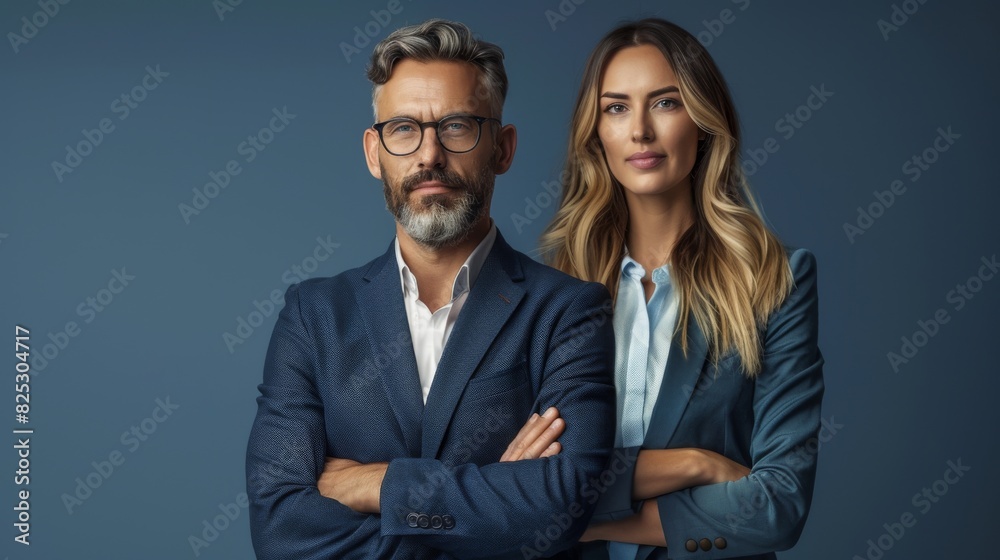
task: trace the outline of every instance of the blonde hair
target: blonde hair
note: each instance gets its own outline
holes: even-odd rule
[[[689,32],[663,19],[650,18],[622,25],[604,37],[589,57],[574,111],[567,156],[568,178],[557,213],[541,237],[541,250],[549,264],[576,277],[605,284],[613,295],[617,293],[629,216],[622,185],[610,174],[597,133],[599,88],[605,66],[614,53],[629,46],[652,45],[662,52],[678,77],[681,101],[696,124],[708,133],[699,148],[692,179],[695,216],[693,225],[677,240],[671,255],[671,278],[680,296],[676,331],[681,334],[681,346],[687,354],[689,321],[696,320],[706,338],[714,361],[733,348],[740,356],[745,374],[753,379],[761,370],[762,327],[792,289],[793,279],[784,247],[765,223],[750,190],[738,159],[740,144],[738,118],[725,81],[706,49]]]

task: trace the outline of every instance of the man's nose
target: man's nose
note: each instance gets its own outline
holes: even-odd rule
[[[446,159],[446,152],[440,142],[438,137],[436,128],[429,126],[422,130],[423,137],[421,144],[416,153],[419,167],[424,168],[441,168],[445,167]]]

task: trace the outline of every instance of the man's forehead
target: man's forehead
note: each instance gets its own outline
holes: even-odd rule
[[[422,110],[456,112],[476,112],[488,104],[476,94],[479,87],[479,69],[470,63],[453,61],[421,61],[406,59],[395,64],[389,80],[383,86],[378,101],[380,112],[389,111],[399,115],[407,111],[418,111]]]

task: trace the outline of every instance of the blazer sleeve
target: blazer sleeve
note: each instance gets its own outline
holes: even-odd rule
[[[707,559],[745,556],[788,549],[796,543],[803,528],[811,502],[816,471],[816,456],[823,389],[822,369],[823,361],[818,346],[818,311],[815,257],[801,248],[789,257],[796,287],[769,321],[763,343],[763,368],[756,381],[753,402],[753,426],[750,449],[752,463],[750,475],[737,481],[695,487],[658,497],[657,502],[670,557]],[[694,547],[704,539],[712,544],[708,552]]]
[[[583,534],[596,500],[596,492],[587,492],[592,479],[598,479],[612,449],[615,415],[612,377],[614,342],[607,289],[597,284],[584,284],[562,314],[547,345],[548,352],[537,402],[539,410],[555,405],[568,426],[560,439],[562,452],[549,458],[489,464],[480,467],[474,464],[447,465],[436,459],[400,458],[390,461],[381,490],[381,534],[411,536],[420,542],[463,559],[517,554],[526,558],[548,556],[571,546]],[[445,512],[453,519],[453,527],[437,529],[411,527],[406,514],[411,491],[422,487],[423,510]]]
[[[604,522],[623,519],[637,513],[639,502],[633,501],[632,497],[636,467],[641,446],[634,446],[615,449],[612,457],[612,461],[608,468],[615,476],[610,476],[601,481],[600,496],[593,515],[592,522]]]
[[[258,409],[248,444],[246,468],[251,535],[257,558],[263,560],[294,559],[364,558],[380,540],[378,516],[358,513],[320,494],[316,484],[324,465],[326,445],[323,409],[314,380],[315,365],[313,339],[301,318],[298,285],[293,285],[286,292],[286,303],[277,320],[265,360],[263,383],[259,386]]]

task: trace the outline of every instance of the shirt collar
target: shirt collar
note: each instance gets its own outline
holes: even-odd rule
[[[639,281],[646,276],[646,271],[643,266],[631,258],[627,246],[621,264],[622,277],[629,277]],[[670,282],[669,262],[653,270],[652,277],[654,284],[666,284]]]
[[[491,227],[488,233],[472,252],[457,273],[453,285],[452,300],[471,290],[476,281],[487,256],[491,250],[497,235],[497,228],[491,219]],[[399,270],[404,297],[419,298],[419,291],[415,277],[403,259],[397,237],[394,242],[394,246],[397,265]]]

